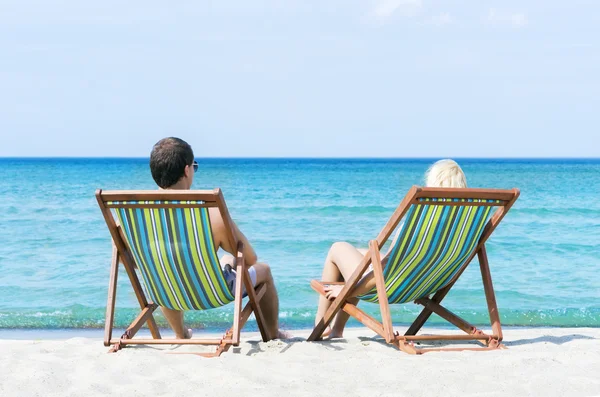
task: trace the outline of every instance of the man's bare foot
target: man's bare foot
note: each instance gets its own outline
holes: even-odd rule
[[[278,330],[277,336],[276,339],[289,339],[293,337],[291,333],[282,330]]]

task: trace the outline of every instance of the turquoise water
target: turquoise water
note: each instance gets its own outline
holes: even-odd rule
[[[0,328],[21,328],[46,329],[103,327],[111,250],[109,235],[94,198],[94,189],[155,189],[146,159],[0,159]],[[200,167],[194,185],[196,189],[221,187],[233,217],[253,244],[261,260],[271,264],[280,296],[282,326],[288,329],[309,327],[313,321],[317,298],[309,286],[310,279],[319,277],[323,261],[331,243],[343,240],[362,247],[377,234],[412,184],[422,184],[422,175],[432,160],[199,159]],[[460,160],[471,187],[521,188],[521,197],[488,243],[488,253],[502,321],[507,325],[530,326],[600,326],[600,173],[600,160],[464,160]],[[478,266],[470,266],[445,301],[450,309],[478,324],[486,324],[487,312]],[[230,323],[232,306],[221,309],[186,314],[187,321],[195,328],[221,329]],[[119,281],[116,324],[125,327],[137,312],[135,299],[124,274]],[[409,323],[419,311],[416,305],[409,304],[392,308],[396,323]],[[361,304],[370,312],[377,312],[377,305]],[[431,323],[444,324],[439,318],[432,318]]]

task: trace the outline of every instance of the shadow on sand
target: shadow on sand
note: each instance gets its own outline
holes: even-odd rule
[[[597,339],[590,336],[578,334],[571,334],[573,335],[555,336],[546,335],[534,338],[528,339],[523,339],[503,341],[503,344],[508,347],[515,346],[525,345],[539,343],[550,343],[560,345],[570,342],[574,340],[592,340]]]
[[[587,335],[577,334],[559,336],[545,335],[533,338],[510,340],[505,340],[502,342],[507,348],[531,344],[548,343],[556,345],[561,345],[576,340],[595,340],[598,339]],[[279,353],[285,353],[294,345],[300,343],[307,343],[306,339],[301,337],[293,337],[288,339],[276,341],[277,345],[270,347],[261,341],[246,341],[252,347],[244,354],[247,356],[253,356],[272,348],[279,349]],[[349,340],[342,338],[337,339],[318,341],[309,343],[321,346],[323,349],[331,351],[343,351]],[[366,346],[371,343],[375,343],[395,350],[399,349],[395,346],[387,343],[380,337],[375,336],[373,337],[358,337],[360,343]],[[158,347],[146,345],[130,345],[126,349],[149,349],[162,351],[168,353],[178,352],[180,346]],[[445,347],[450,345],[454,342],[446,341],[432,341],[425,344],[417,344],[423,347]],[[232,347],[229,353],[238,354],[244,353],[241,347]],[[463,346],[472,345],[479,347],[482,346],[476,342],[461,341]]]

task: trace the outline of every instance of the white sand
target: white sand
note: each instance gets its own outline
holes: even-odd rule
[[[99,339],[73,338],[66,340],[0,340],[0,396],[22,395],[28,396],[139,395],[245,396],[250,395],[273,396],[439,396],[465,395],[542,396],[600,396],[600,329],[580,328],[505,329],[505,343],[508,349],[489,352],[448,352],[411,356],[381,342],[368,329],[349,329],[346,339],[330,342],[309,343],[304,341],[308,331],[298,332],[293,340],[262,343],[256,334],[242,333],[243,343],[218,358],[208,359],[192,355],[171,355],[164,351],[198,351],[199,347],[129,347],[115,354],[109,354]]]

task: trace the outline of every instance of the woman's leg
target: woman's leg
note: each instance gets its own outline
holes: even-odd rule
[[[343,338],[343,333],[345,326],[351,316],[341,309],[337,314],[332,324],[331,331],[328,336],[330,338]],[[359,299],[357,298],[348,298],[347,302],[354,305],[358,305]]]
[[[332,324],[331,331],[328,336],[331,338],[342,338],[344,329],[346,324],[350,317],[344,310],[340,310],[337,314]],[[356,298],[351,298],[347,300],[350,304],[357,305],[360,299]],[[364,257],[368,252],[368,249],[360,249],[360,248],[356,250]]]
[[[321,281],[328,282],[344,281],[349,278],[365,256],[351,244],[344,242],[338,242],[333,244],[329,251],[328,255],[325,261]],[[331,303],[326,297],[320,295],[319,300],[318,308],[315,320],[315,325],[319,323],[325,314]],[[336,327],[332,329],[331,337],[340,337],[343,326],[341,330]],[[348,318],[344,311],[340,311],[337,316],[346,316],[345,320],[339,323],[344,325]]]

